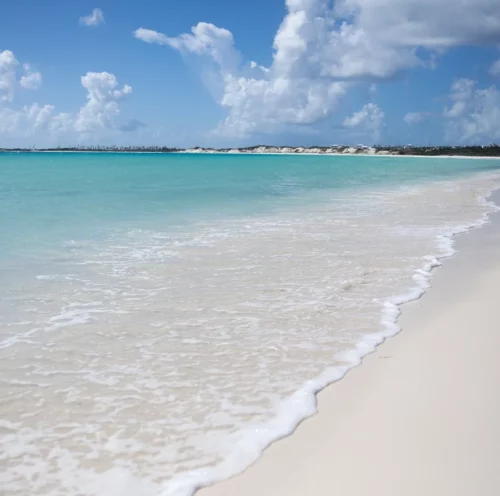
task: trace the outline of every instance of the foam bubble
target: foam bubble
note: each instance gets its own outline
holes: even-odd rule
[[[44,281],[52,281],[56,279],[57,277],[57,275],[38,275],[37,274],[36,279]]]

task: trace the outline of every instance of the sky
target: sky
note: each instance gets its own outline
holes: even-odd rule
[[[375,144],[454,145],[500,143],[500,0],[255,0],[251,2],[223,0],[129,0],[123,3],[111,0],[4,0],[0,20],[0,147],[35,147],[89,145],[158,145],[176,147],[206,146],[227,147],[266,144],[286,145]]]

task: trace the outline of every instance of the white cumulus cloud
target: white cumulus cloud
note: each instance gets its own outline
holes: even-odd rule
[[[427,112],[409,112],[404,116],[403,120],[410,126],[419,124],[427,120],[431,117],[431,113]]]
[[[19,81],[20,85],[26,89],[32,90],[37,89],[41,86],[42,82],[42,76],[40,72],[33,71],[29,64],[24,64],[23,67],[25,73]]]
[[[250,61],[249,65],[251,69],[258,69],[266,73],[270,73],[270,69],[261,65],[258,64],[254,61]]]
[[[243,135],[255,132],[273,131],[283,125],[293,126],[312,123],[328,116],[340,96],[345,93],[347,86],[345,82],[334,81],[330,78],[311,78],[305,69],[302,74],[291,75],[285,67],[278,72],[275,66],[268,68],[259,65],[255,62],[250,62],[247,66],[254,74],[244,76],[239,68],[241,56],[235,48],[232,34],[228,31],[206,23],[200,23],[192,29],[192,34],[184,34],[177,37],[169,37],[161,33],[141,28],[134,33],[135,37],[147,42],[170,46],[186,54],[204,56],[215,64],[218,71],[215,78],[220,88],[219,104],[228,109],[229,115],[220,125],[216,132],[227,135]]]
[[[154,43],[162,45],[167,45],[184,53],[209,56],[222,68],[234,68],[237,64],[239,60],[239,53],[235,50],[233,36],[231,32],[225,29],[219,28],[209,23],[201,22],[192,28],[192,32],[188,34],[183,34],[177,37],[169,37],[161,33],[152,30],[141,28],[137,29],[134,33],[135,38],[150,43]]]
[[[135,38],[148,43],[154,43],[162,45],[170,45],[170,38],[163,34],[153,30],[142,28],[138,28],[134,33]]]
[[[471,80],[463,78],[455,81],[452,85],[451,89],[450,98],[453,102],[450,107],[445,107],[444,112],[445,117],[452,118],[458,118],[465,112],[467,105],[473,95],[474,89],[477,83]]]
[[[34,131],[42,129],[48,129],[50,124],[54,107],[50,105],[41,106],[35,103],[18,110],[14,110],[10,108],[0,108],[0,134],[17,134],[28,135],[33,134]]]
[[[186,54],[204,56],[212,61],[219,70],[217,75],[219,90],[217,98],[220,104],[228,110],[228,116],[219,127],[219,132],[239,134],[274,131],[285,126],[312,124],[331,116],[339,99],[355,83],[379,81],[393,77],[402,71],[415,67],[435,67],[439,55],[449,48],[465,45],[493,45],[500,40],[500,2],[496,0],[440,0],[438,6],[434,0],[296,0],[285,0],[286,14],[274,38],[272,66],[265,68],[254,61],[240,64],[242,58],[235,48],[232,34],[227,30],[205,22],[200,23],[188,33],[173,37],[143,27],[133,33],[136,38],[146,42],[169,46]]]
[[[82,85],[87,91],[87,102],[80,110],[75,118],[74,127],[77,132],[84,133],[88,133],[105,128],[112,128],[114,124],[114,119],[119,113],[119,102],[126,96],[132,93],[132,89],[128,84],[119,90],[115,75],[105,72],[98,73],[90,72],[81,78]]]
[[[45,139],[64,135],[71,142],[84,140],[92,136],[98,138],[102,136],[102,132],[132,132],[146,125],[135,119],[122,123],[116,121],[120,111],[120,102],[133,92],[130,85],[120,87],[115,75],[105,72],[89,72],[81,78],[81,84],[87,92],[87,101],[79,110],[73,113],[67,112],[56,113],[54,106],[35,103],[17,109],[0,105],[0,136],[8,136],[16,138],[39,137]],[[18,65],[17,61],[11,52],[1,52],[0,57],[0,89],[4,90],[0,94],[4,97],[0,102],[11,103],[13,99],[13,93],[16,82],[15,73]],[[28,88],[34,88],[38,78],[33,78],[29,84],[22,77],[19,83]],[[25,65],[26,78],[36,73],[32,72],[29,65]]]
[[[13,53],[9,50],[0,51],[0,104],[3,102],[11,102],[14,96],[16,82],[16,74],[19,63]]]
[[[385,115],[383,111],[374,103],[367,103],[360,110],[356,112],[351,116],[346,118],[343,123],[346,128],[355,128],[363,132],[367,132],[375,141],[379,139]]]
[[[218,133],[225,135],[244,135],[256,132],[273,132],[284,126],[294,126],[314,123],[329,116],[341,96],[345,94],[347,87],[345,83],[326,80],[312,80],[308,78],[302,78],[272,77],[267,79],[239,77],[227,73],[224,77],[224,94],[220,104],[229,110],[229,116],[219,125]]]
[[[80,24],[86,26],[97,26],[105,22],[104,15],[103,11],[99,8],[94,8],[90,14],[82,17],[78,20]]]
[[[494,77],[500,76],[500,60],[496,60],[492,65],[490,69],[490,75]]]
[[[74,125],[74,116],[70,113],[66,112],[62,112],[53,116],[50,121],[49,128],[52,134],[57,135],[65,134],[73,131]]]
[[[32,123],[35,129],[43,128],[50,124],[50,121],[54,110],[54,106],[50,105],[45,105],[41,106],[35,103],[30,106],[26,106],[22,109],[28,121]]]
[[[494,85],[486,88],[479,88],[476,81],[461,79],[454,82],[449,96],[452,102],[451,107],[445,108],[444,115],[448,118],[447,129],[447,136],[449,140],[471,143],[481,143],[494,141],[500,139],[500,92]]]

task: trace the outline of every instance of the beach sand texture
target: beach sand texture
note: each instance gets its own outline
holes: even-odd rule
[[[499,361],[500,339],[500,214],[494,214],[489,225],[457,237],[458,255],[444,262],[444,267],[438,270],[432,282],[433,288],[419,301],[405,305],[400,320],[404,331],[378,348],[377,352],[367,357],[361,366],[349,372],[346,378],[324,390],[318,397],[318,414],[302,423],[293,435],[273,444],[258,462],[240,476],[199,491],[198,496],[313,495],[372,496],[420,496],[424,495],[495,496],[500,494],[500,368]]]

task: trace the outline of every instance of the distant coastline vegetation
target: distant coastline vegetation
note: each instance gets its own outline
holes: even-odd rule
[[[500,145],[492,144],[491,145],[457,146],[414,146],[410,145],[400,146],[378,146],[370,147],[362,145],[354,146],[343,145],[299,147],[295,146],[279,146],[261,145],[239,148],[207,148],[197,147],[185,149],[162,146],[86,146],[43,148],[0,148],[0,152],[77,152],[88,153],[92,152],[143,153],[230,153],[252,154],[273,153],[304,154],[329,154],[333,155],[342,154],[421,156],[453,156],[500,157]]]

